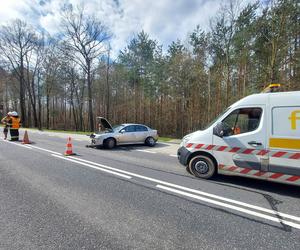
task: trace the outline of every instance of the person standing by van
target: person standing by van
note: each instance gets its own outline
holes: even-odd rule
[[[18,141],[19,139],[19,129],[21,125],[21,119],[19,117],[17,112],[15,111],[14,111],[10,113],[10,119],[8,123],[10,128],[10,131],[11,141]]]
[[[3,118],[2,117],[1,123],[4,124],[4,128],[3,130],[4,136],[4,140],[5,140],[7,139],[8,129],[9,128],[8,123],[10,120],[10,112],[8,112],[6,116]]]

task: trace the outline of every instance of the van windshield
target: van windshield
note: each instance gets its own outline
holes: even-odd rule
[[[213,124],[222,116],[232,107],[229,107],[226,109],[218,115],[217,114],[216,118],[211,121],[204,129],[204,130],[208,128]]]

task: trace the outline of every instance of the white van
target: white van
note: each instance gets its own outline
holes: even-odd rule
[[[211,124],[207,129],[189,134],[184,137],[178,151],[178,158],[181,164],[187,167],[190,172],[198,177],[207,179],[216,174],[236,175],[285,183],[300,185],[300,91],[293,92],[263,93],[248,96],[235,103],[230,107]]]

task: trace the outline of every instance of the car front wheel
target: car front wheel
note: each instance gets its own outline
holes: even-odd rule
[[[109,139],[106,139],[104,143],[104,147],[108,149],[111,149],[115,147],[116,143],[115,139],[111,138],[107,138]]]

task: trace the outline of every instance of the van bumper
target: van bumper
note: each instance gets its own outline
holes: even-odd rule
[[[184,146],[183,146],[179,148],[177,152],[177,156],[179,161],[182,165],[186,166],[188,165],[188,161],[189,157],[191,154],[191,152],[187,150]]]

